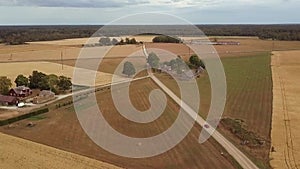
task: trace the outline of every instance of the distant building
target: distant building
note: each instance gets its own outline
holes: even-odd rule
[[[216,44],[214,45],[240,45],[240,42],[230,41],[219,41],[214,43]]]
[[[13,105],[17,105],[19,102],[18,98],[13,96],[8,96],[0,95],[0,105],[6,105],[4,106]]]
[[[29,88],[24,86],[20,86],[15,88],[14,88],[9,91],[9,95],[11,96],[20,97],[26,97],[32,94],[32,90]]]
[[[39,95],[33,98],[33,103],[35,104],[39,104],[47,102],[54,99],[55,97],[55,93],[51,92],[53,91],[48,90],[44,90],[42,91],[38,94]]]

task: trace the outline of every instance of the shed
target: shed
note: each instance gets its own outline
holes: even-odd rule
[[[6,105],[4,106],[13,105],[17,105],[19,103],[19,99],[18,101],[17,97],[11,96],[0,95],[0,105]]]
[[[54,99],[55,97],[55,93],[51,92],[53,91],[48,90],[44,90],[40,92],[38,96],[34,97],[33,102],[34,104],[38,104],[47,102]]]

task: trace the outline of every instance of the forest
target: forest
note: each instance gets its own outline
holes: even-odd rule
[[[133,26],[123,25],[105,26],[105,29],[97,32],[102,26],[98,25],[61,25],[57,26],[0,26],[0,43],[4,43],[10,45],[16,45],[34,41],[44,41],[77,38],[81,38],[93,36],[111,36],[132,35],[143,34],[147,32],[151,33],[151,31],[159,29],[161,34],[179,36],[192,36],[199,35],[199,33],[189,27],[182,25],[170,25],[166,26],[158,25],[147,25],[139,26],[137,25]],[[300,24],[288,25],[197,25],[198,28],[204,32],[200,36],[208,35],[209,36],[256,36],[262,39],[285,40],[300,41]]]

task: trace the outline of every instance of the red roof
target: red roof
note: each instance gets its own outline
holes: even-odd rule
[[[30,88],[24,86],[21,86],[11,89],[12,90],[17,94],[19,95],[28,93],[27,90],[30,91]]]

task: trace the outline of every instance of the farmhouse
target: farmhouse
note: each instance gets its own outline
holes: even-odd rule
[[[48,90],[44,90],[40,92],[38,96],[34,97],[33,102],[34,104],[38,104],[47,102],[55,98],[55,93],[51,92],[53,91]]]
[[[18,101],[17,97],[11,96],[0,95],[0,105],[5,105],[6,106],[11,105],[15,105],[19,103],[19,99]]]
[[[9,95],[11,96],[20,97],[26,97],[32,94],[32,90],[29,88],[24,86],[20,86],[15,88],[14,88],[9,91]]]

